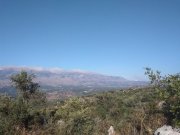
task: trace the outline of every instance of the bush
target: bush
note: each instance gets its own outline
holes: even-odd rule
[[[163,110],[164,111],[164,115],[166,116],[168,120],[168,124],[180,127],[180,74],[170,75],[162,77],[160,74],[160,72],[158,71],[154,73],[150,68],[146,68],[146,73],[151,81],[151,82],[157,90],[160,98],[165,101],[166,105]]]

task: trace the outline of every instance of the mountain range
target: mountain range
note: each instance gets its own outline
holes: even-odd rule
[[[36,76],[35,81],[39,83],[42,89],[46,91],[83,91],[87,92],[91,91],[108,90],[114,89],[125,88],[143,86],[147,84],[147,82],[139,81],[131,81],[119,76],[111,76],[90,72],[78,70],[65,70],[58,68],[51,68],[31,67],[19,67],[11,66],[7,67],[3,66],[4,67],[0,67],[0,92],[7,92],[8,94],[8,89],[9,89],[13,88],[11,86],[10,77],[13,75],[18,73],[22,71],[26,71],[31,74],[33,74]]]

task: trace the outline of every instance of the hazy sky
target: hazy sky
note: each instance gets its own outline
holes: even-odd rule
[[[120,75],[132,79],[141,79],[144,73],[143,68],[147,66],[160,70],[165,73],[176,73],[180,71],[180,0],[0,0],[0,65],[5,66],[14,65],[19,66],[23,65],[30,66],[53,67],[58,67],[66,69],[79,69],[91,71],[112,75]]]

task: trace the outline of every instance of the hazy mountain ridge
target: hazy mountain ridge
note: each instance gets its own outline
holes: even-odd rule
[[[122,77],[109,76],[96,73],[78,70],[65,70],[58,68],[51,68],[29,67],[15,67],[11,66],[13,67],[0,67],[0,89],[11,86],[10,80],[10,76],[11,76],[18,73],[23,70],[36,75],[36,77],[35,81],[39,83],[41,87],[45,90],[49,90],[54,89],[61,91],[66,90],[71,90],[71,91],[79,89],[89,90],[93,91],[94,90],[102,89],[119,88],[124,88],[128,87],[141,86],[146,84],[146,82],[140,81],[130,81]]]

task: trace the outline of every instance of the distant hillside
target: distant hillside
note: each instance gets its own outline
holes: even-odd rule
[[[122,77],[109,76],[91,72],[79,71],[78,69],[77,71],[73,70],[64,70],[57,68],[53,68],[47,69],[43,68],[23,67],[0,67],[0,87],[1,91],[11,86],[10,81],[10,76],[14,74],[16,74],[23,70],[28,71],[26,72],[32,73],[36,75],[36,80],[40,85],[43,90],[48,91],[54,90],[55,91],[75,91],[82,90],[87,92],[90,91],[106,90],[120,88],[125,88],[142,86],[146,84],[146,82],[138,81],[131,81],[126,79]]]

